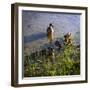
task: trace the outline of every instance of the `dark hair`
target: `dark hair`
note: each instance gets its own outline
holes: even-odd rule
[[[53,27],[52,23],[51,23],[48,25]]]

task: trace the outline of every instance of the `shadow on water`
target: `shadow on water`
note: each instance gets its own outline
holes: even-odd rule
[[[35,41],[46,37],[46,33],[45,33],[41,32],[43,33],[31,34],[33,35],[24,36],[24,43],[27,43]]]

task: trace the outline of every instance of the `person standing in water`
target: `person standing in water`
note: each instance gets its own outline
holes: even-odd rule
[[[54,38],[54,31],[52,23],[50,23],[48,28],[47,29],[47,37],[49,42],[52,43],[52,42]]]
[[[47,29],[47,38],[51,46],[50,48],[49,46],[49,55],[50,53],[49,57],[51,60],[53,65],[54,63],[55,65],[55,59],[54,48],[52,48],[52,42],[54,38],[54,31],[52,23],[50,23],[48,28]]]

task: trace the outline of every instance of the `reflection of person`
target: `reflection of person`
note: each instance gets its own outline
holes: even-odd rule
[[[50,23],[48,28],[47,29],[47,37],[49,42],[52,42],[54,38],[54,31],[52,23]]]

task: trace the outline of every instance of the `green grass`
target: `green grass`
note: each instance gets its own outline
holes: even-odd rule
[[[57,53],[58,52],[54,51],[54,56],[55,60],[53,63],[53,60],[51,56],[45,55],[41,56],[43,55],[40,55],[33,57],[31,55],[25,56],[24,63],[24,77],[31,77],[46,76],[57,76],[72,75],[79,75],[80,73],[80,50],[74,45],[63,45],[62,47],[62,51]]]

